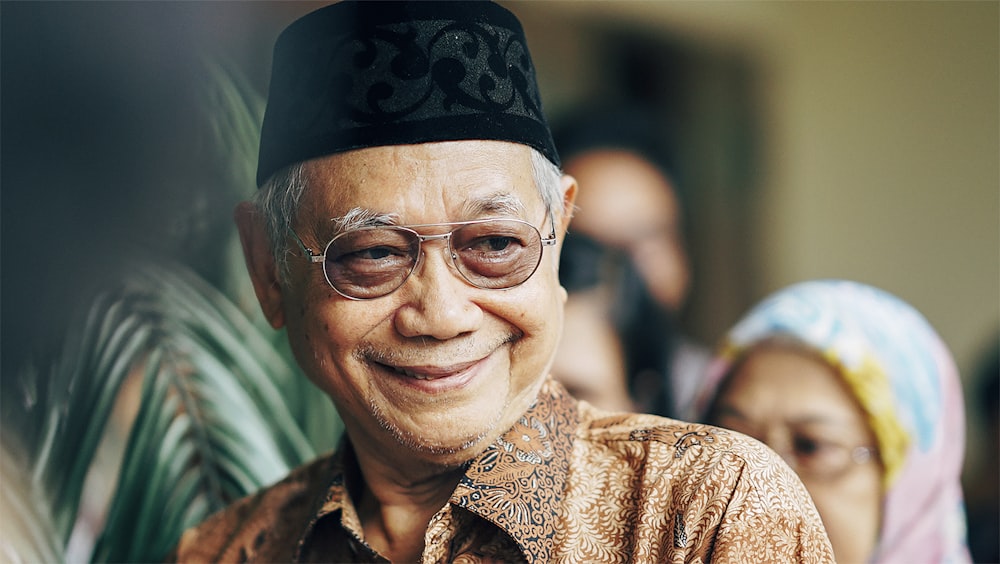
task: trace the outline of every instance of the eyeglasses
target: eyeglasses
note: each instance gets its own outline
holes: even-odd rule
[[[879,455],[876,447],[858,444],[843,437],[831,436],[827,433],[819,430],[810,429],[808,425],[793,425],[783,428],[783,432],[767,439],[760,428],[741,416],[733,415],[724,408],[722,413],[710,416],[709,420],[721,427],[732,429],[760,440],[776,451],[795,472],[805,481],[827,482],[836,480],[845,475],[851,468],[878,460]]]
[[[551,230],[548,238],[542,238],[537,228],[523,220],[498,218],[461,222],[426,224],[407,226],[374,226],[352,229],[336,235],[326,246],[322,254],[317,254],[306,246],[294,231],[290,230],[310,263],[322,263],[325,277],[330,286],[342,296],[356,300],[373,299],[387,295],[400,288],[420,263],[424,241],[447,240],[449,254],[458,272],[472,286],[485,289],[508,289],[522,284],[532,276],[539,265],[544,247],[556,245],[554,222],[550,216]],[[452,227],[450,231],[440,234],[422,235],[414,229]]]
[[[874,447],[862,446],[849,446],[837,443],[802,437],[793,437],[792,443],[787,452],[779,452],[789,466],[804,480],[832,481],[842,476],[855,465],[863,465],[875,460],[877,456],[877,451]]]

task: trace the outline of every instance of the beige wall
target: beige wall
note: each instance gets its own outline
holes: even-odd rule
[[[948,342],[964,372],[971,370],[1000,324],[1000,44],[997,2],[506,2],[524,21],[549,107],[570,104],[581,85],[597,79],[586,63],[590,54],[582,25],[623,22],[698,43],[701,47],[748,56],[759,73],[762,175],[751,244],[758,261],[753,277],[758,296],[799,280],[821,277],[843,277],[867,282],[894,292],[920,309]]]

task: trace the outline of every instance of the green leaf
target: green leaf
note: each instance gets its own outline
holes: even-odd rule
[[[330,401],[310,384],[294,361],[284,333],[272,330],[257,307],[231,226],[211,226],[219,238],[201,239],[214,258],[197,262],[218,267],[199,271],[159,256],[131,268],[121,282],[107,288],[71,316],[59,355],[27,366],[17,374],[17,389],[0,394],[0,434],[3,466],[0,550],[11,561],[65,561],[66,547],[80,509],[89,475],[118,475],[105,522],[90,559],[101,561],[160,561],[186,529],[227,504],[281,478],[289,469],[334,446],[343,427]],[[230,181],[219,187],[232,202],[247,198],[253,190],[254,167],[263,99],[225,65],[210,64],[207,102],[202,108],[209,135],[206,151],[216,155]],[[116,444],[107,437],[128,436],[111,458],[120,468],[95,461],[95,453]],[[122,394],[123,385],[142,381],[138,399]],[[131,408],[131,421],[110,418],[115,407]]]

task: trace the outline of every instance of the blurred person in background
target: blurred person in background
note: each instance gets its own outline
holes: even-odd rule
[[[618,303],[620,275],[627,264],[620,257],[586,236],[567,232],[560,257],[560,283],[568,294],[564,311],[565,323],[563,333],[551,371],[573,396],[602,409],[613,411],[637,411],[637,404],[630,395],[625,345],[619,328],[615,323],[614,304]]]
[[[697,404],[706,422],[741,432],[761,440],[780,454],[799,475],[815,501],[832,542],[837,562],[969,562],[963,496],[960,484],[964,447],[964,408],[959,374],[948,349],[927,321],[909,305],[885,291],[850,281],[828,280],[795,284],[763,300],[730,330],[705,379]]]
[[[689,417],[694,391],[710,357],[708,349],[682,334],[678,319],[691,285],[691,271],[684,242],[682,205],[665,163],[665,151],[653,115],[638,109],[585,111],[568,117],[554,132],[565,172],[576,178],[580,187],[566,248],[561,260],[561,280],[570,295],[566,305],[567,327],[578,330],[579,336],[618,334],[631,409],[679,418]],[[594,340],[591,347],[566,338],[558,351],[554,372],[557,378],[582,380],[582,374],[569,374],[570,368],[597,365],[596,353],[608,347]],[[596,404],[610,407],[622,404],[619,392],[606,392],[610,383],[589,377],[590,389],[579,392],[588,397],[605,397]],[[605,327],[583,329],[594,322],[603,323]],[[578,247],[588,251],[575,252]]]

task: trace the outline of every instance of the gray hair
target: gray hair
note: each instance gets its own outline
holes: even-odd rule
[[[296,218],[300,200],[307,184],[304,162],[299,162],[284,168],[275,174],[260,188],[252,199],[253,204],[265,223],[269,240],[280,278],[284,281],[288,274],[288,253],[297,253],[299,249],[288,246],[288,229],[293,225]],[[537,150],[531,147],[531,165],[534,182],[549,216],[555,221],[562,217],[563,211],[560,183],[562,171]]]

